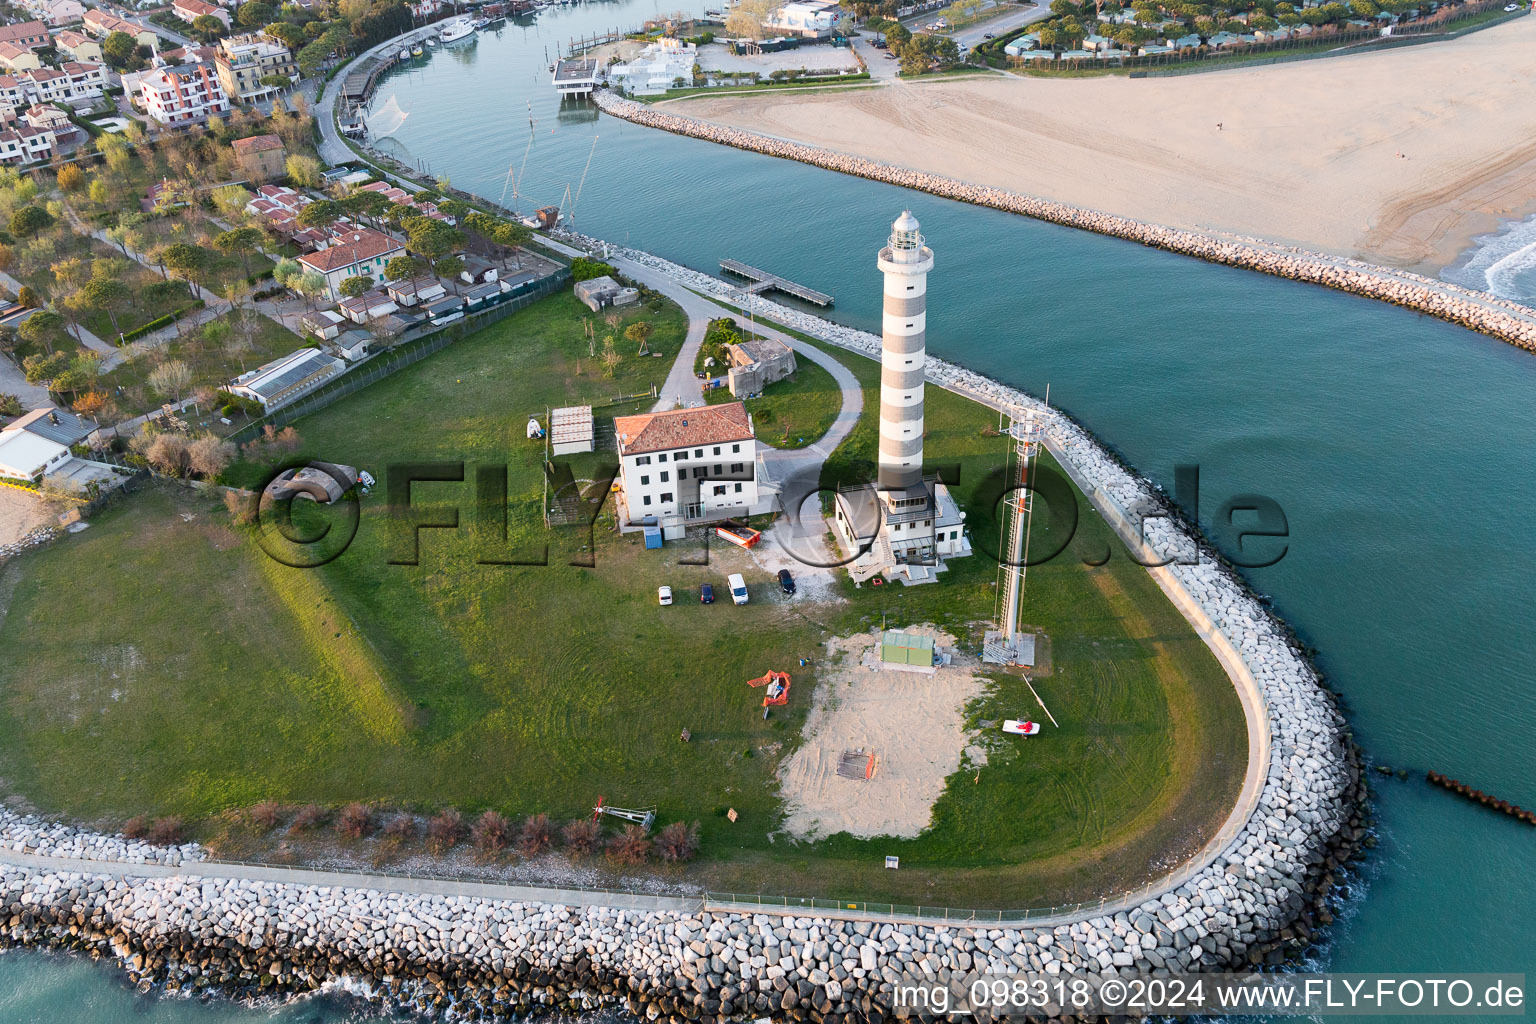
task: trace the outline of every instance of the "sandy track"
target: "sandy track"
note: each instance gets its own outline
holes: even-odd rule
[[[1536,76],[1536,17],[1524,17],[1454,41],[1255,69],[1142,80],[1123,78],[1056,80],[992,76],[844,91],[741,94],[662,104],[679,113],[1035,196],[1180,227],[1248,234],[1430,272],[1453,261],[1474,235],[1491,230],[1505,217],[1536,214],[1536,104],[1529,102],[1530,83]]]
[[[963,712],[967,704],[980,695],[987,681],[972,674],[972,665],[963,659],[933,675],[868,668],[877,656],[878,631],[830,641],[827,655],[834,665],[825,671],[804,729],[805,742],[780,768],[781,793],[788,809],[784,827],[793,837],[809,839],[845,832],[857,837],[887,836],[916,837],[930,824],[933,804],[944,791],[946,779],[961,768],[964,758],[977,765],[986,763],[984,750],[970,745]],[[854,750],[873,751],[877,758],[877,772],[871,781],[847,779],[836,774],[841,753]],[[935,636],[940,647],[952,645],[955,639],[930,627],[908,627],[907,632]]]
[[[54,514],[43,500],[34,495],[12,487],[0,487],[0,545],[14,543],[35,527],[54,522]]]

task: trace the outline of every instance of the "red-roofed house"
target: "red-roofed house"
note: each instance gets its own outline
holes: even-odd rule
[[[227,28],[232,27],[232,21],[229,12],[223,8],[206,2],[202,0],[173,0],[172,11],[176,17],[190,24],[198,17],[206,15],[218,19]]]
[[[9,25],[0,25],[0,42],[14,43],[29,49],[45,47],[50,44],[50,34],[46,25],[40,21],[33,20]]]
[[[286,150],[280,137],[272,133],[232,141],[231,146],[237,162],[245,175],[255,182],[266,182],[285,175]]]
[[[624,500],[630,524],[654,515],[664,528],[749,513],[760,503],[755,471],[756,445],[751,419],[741,402],[664,412],[618,417],[613,420],[620,453]]]
[[[362,276],[372,277],[376,281],[382,279],[385,264],[392,258],[405,253],[404,246],[394,238],[376,230],[354,225],[338,225],[325,247],[299,257],[298,262],[307,269],[325,275],[328,295],[332,300],[340,299],[339,285],[348,278]]]

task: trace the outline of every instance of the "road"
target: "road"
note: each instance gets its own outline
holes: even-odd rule
[[[987,34],[1000,35],[1024,25],[1030,24],[1049,18],[1051,14],[1048,4],[1042,3],[1036,6],[1012,10],[993,19],[950,33],[963,54],[984,41]]]

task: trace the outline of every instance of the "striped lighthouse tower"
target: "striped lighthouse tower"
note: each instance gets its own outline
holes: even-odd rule
[[[882,378],[879,432],[878,485],[883,490],[899,490],[922,485],[924,415],[925,317],[926,278],[934,263],[932,250],[924,246],[917,219],[907,210],[893,224],[888,244],[879,251],[878,265],[885,279],[882,327]]]

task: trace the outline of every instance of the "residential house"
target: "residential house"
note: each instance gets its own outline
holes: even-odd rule
[[[334,339],[340,333],[345,322],[345,317],[333,310],[318,310],[304,315],[301,319],[301,325],[306,333],[322,340]]]
[[[78,62],[100,62],[104,59],[100,44],[77,31],[65,30],[54,35],[55,48],[61,53],[66,54]]]
[[[217,78],[204,63],[170,68],[156,68],[141,80],[139,97],[146,113],[161,124],[178,125],[198,122],[230,110],[230,103]]]
[[[60,137],[72,134],[76,129],[67,112],[50,104],[35,104],[25,109],[22,120],[32,128],[52,131]]]
[[[1170,54],[1174,52],[1174,47],[1170,45],[1156,44],[1147,44],[1140,47],[1138,51],[1138,56],[1152,56]]]
[[[28,49],[44,48],[50,45],[50,33],[48,27],[41,21],[34,20],[8,25],[0,25],[0,43],[13,43]]]
[[[237,163],[247,178],[256,183],[267,182],[286,174],[286,151],[280,137],[274,134],[265,134],[232,141],[231,145]]]
[[[25,431],[66,446],[71,446],[84,442],[97,428],[97,424],[79,417],[69,412],[48,407],[43,407],[26,413],[0,430],[0,436],[16,431]]]
[[[232,19],[230,13],[223,8],[206,2],[202,0],[173,0],[171,11],[177,17],[190,25],[197,17],[205,16],[211,16],[222,22],[226,29],[232,27]]]
[[[498,279],[498,268],[489,261],[477,256],[469,255],[463,257],[463,268],[459,276],[464,283],[473,284],[495,283]]]
[[[416,278],[393,282],[386,285],[386,291],[399,306],[413,307],[438,300],[447,294],[445,287],[435,278],[425,276]]]
[[[464,314],[465,304],[463,297],[452,295],[447,295],[441,298],[423,303],[418,307],[425,318],[434,324],[441,325],[462,318]]]
[[[155,32],[117,16],[92,7],[84,14],[83,23],[87,32],[99,39],[104,39],[113,32],[121,31],[133,38],[138,46],[147,47],[153,50],[157,46],[158,38]]]
[[[467,308],[474,309],[482,308],[500,297],[502,293],[502,289],[499,283],[492,281],[471,286],[463,291],[462,296]]]
[[[70,61],[56,68],[42,68],[21,72],[16,77],[27,99],[35,103],[60,103],[72,106],[103,96],[108,83],[104,65],[97,63],[83,63]]]
[[[402,310],[382,317],[371,326],[376,337],[385,338],[397,338],[420,323],[425,318],[419,313]]]
[[[0,42],[0,65],[12,72],[18,72],[37,69],[41,67],[41,61],[31,49],[13,42]]]
[[[1092,52],[1111,48],[1115,46],[1114,40],[1110,38],[1095,34],[1089,34],[1084,39],[1082,43],[1082,48]]]
[[[1011,41],[1004,46],[1004,53],[1009,56],[1018,56],[1027,51],[1038,49],[1039,45],[1039,37],[1037,33],[1029,33],[1020,36]]]
[[[267,83],[282,78],[287,84],[297,80],[299,72],[293,53],[284,45],[264,36],[240,35],[221,40],[214,60],[218,75],[227,95],[237,102],[247,104],[269,99],[286,87]]]
[[[53,131],[34,128],[18,121],[5,129],[0,129],[0,164],[16,165],[51,159],[58,154],[57,137]]]
[[[1197,34],[1191,33],[1175,38],[1170,38],[1168,41],[1170,45],[1177,49],[1197,48],[1202,45],[1202,38]]]
[[[741,402],[614,418],[614,425],[621,462],[620,472],[627,523],[636,523],[653,515],[664,528],[747,513],[758,504],[759,495],[755,469],[756,443],[751,419]]]
[[[343,298],[338,304],[338,311],[349,320],[358,324],[365,324],[374,319],[396,312],[399,308],[383,289],[375,288],[357,296]]]
[[[78,0],[23,0],[22,6],[48,25],[55,26],[72,23],[83,19],[86,7]]]
[[[349,362],[355,362],[365,357],[371,350],[373,339],[367,332],[355,329],[342,332],[335,340],[335,349],[342,358]]]
[[[835,33],[842,13],[835,0],[792,0],[769,14],[763,26],[770,34],[797,36],[808,38],[827,38]]]
[[[383,278],[383,269],[388,260],[405,252],[404,246],[394,238],[376,230],[354,225],[343,225],[334,232],[328,245],[299,257],[298,262],[306,268],[322,274],[326,279],[328,296],[335,301],[340,298],[339,285],[348,277],[367,276],[377,280]]]
[[[303,348],[258,367],[231,380],[227,389],[232,393],[258,402],[265,410],[271,410],[288,403],[318,387],[344,368],[342,360],[312,348]]]

